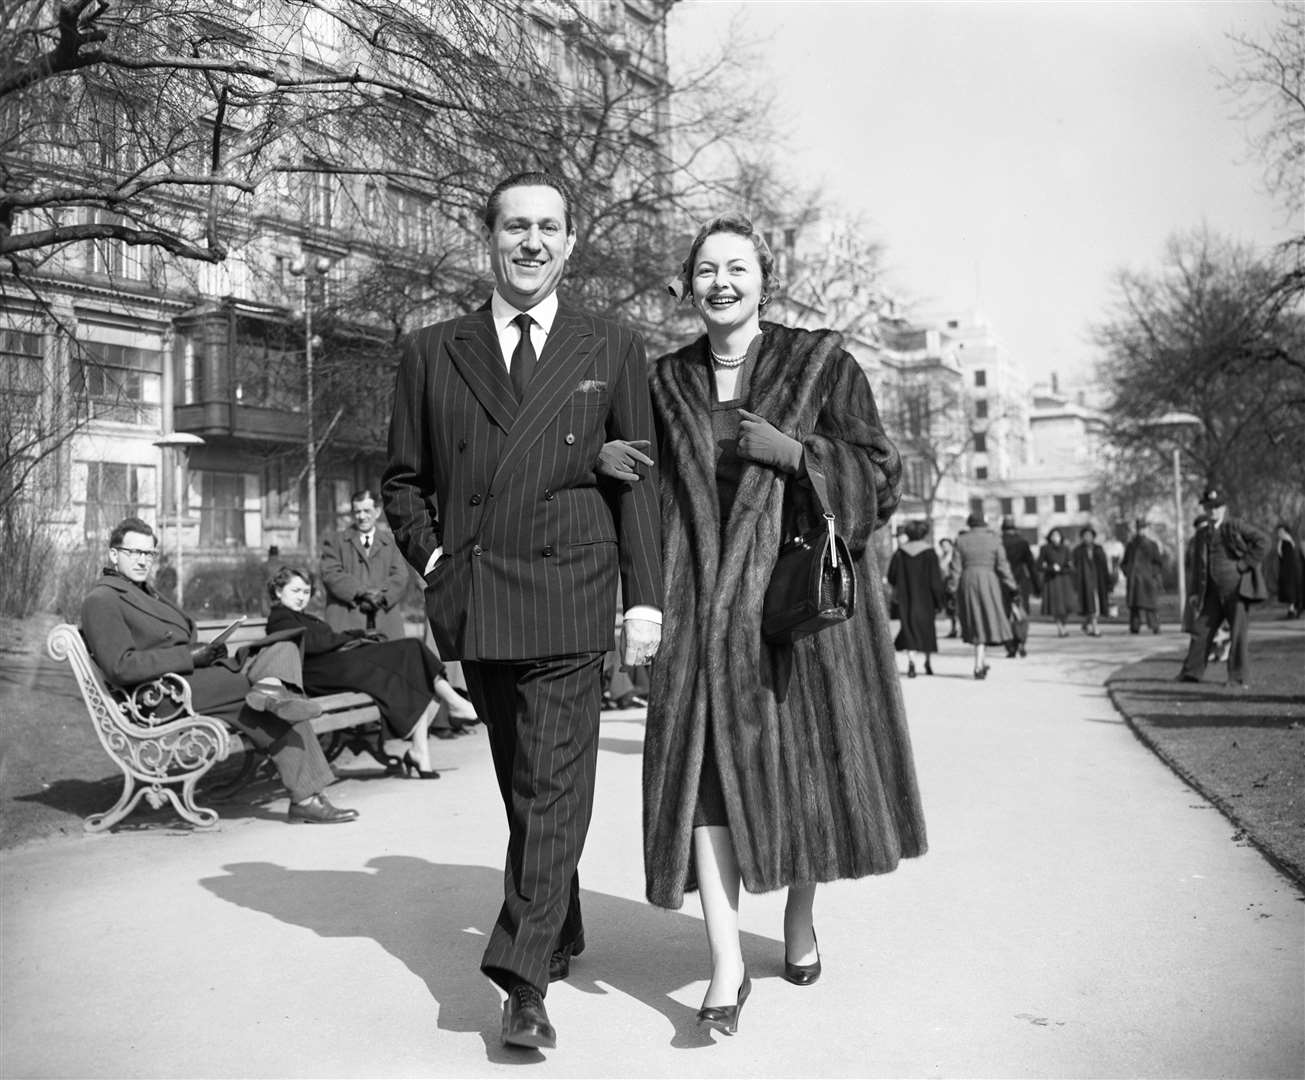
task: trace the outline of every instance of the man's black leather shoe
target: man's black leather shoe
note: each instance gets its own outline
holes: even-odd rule
[[[571,958],[579,955],[584,951],[585,945],[583,932],[570,943],[560,947],[551,954],[549,976],[550,982],[562,981],[568,978]]]
[[[503,1008],[502,1041],[507,1046],[530,1048],[556,1048],[556,1033],[547,1016],[542,995],[530,984],[520,983],[509,992]]]

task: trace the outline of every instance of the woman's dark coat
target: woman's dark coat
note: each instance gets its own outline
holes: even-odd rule
[[[938,557],[933,548],[926,541],[911,541],[895,551],[890,559],[887,576],[899,613],[900,622],[899,631],[894,643],[897,650],[911,650],[932,653],[938,651],[935,622],[937,612],[941,610],[944,600],[944,583]]]
[[[1095,614],[1104,615],[1109,611],[1109,597],[1112,585],[1109,564],[1104,550],[1100,544],[1081,542],[1073,549],[1071,563],[1079,611],[1085,615]]]
[[[962,639],[969,644],[998,644],[1012,639],[1014,634],[1007,615],[1008,600],[1018,594],[1018,588],[1009,566],[1001,540],[986,525],[972,528],[958,536],[952,558],[947,584],[948,591],[955,595]]]
[[[279,603],[272,606],[267,623],[268,632],[293,628],[302,628],[304,689],[313,695],[351,691],[370,694],[375,700],[390,734],[397,739],[409,736],[418,719],[434,697],[433,679],[444,674],[444,665],[420,640],[411,638],[381,642],[363,642],[360,630],[335,631],[323,620],[304,612],[296,612]]]
[[[1277,596],[1280,602],[1295,607],[1298,611],[1305,607],[1305,556],[1293,540],[1279,537],[1276,547],[1278,562]]]
[[[1042,545],[1037,558],[1037,565],[1042,584],[1042,614],[1061,620],[1075,613],[1077,596],[1072,568],[1073,549],[1064,543],[1055,543],[1048,540]]]
[[[781,541],[818,522],[808,485],[773,468],[745,462],[722,546],[710,410],[714,389],[706,337],[653,363],[650,382],[658,424],[666,591],[662,644],[654,667],[644,752],[644,835],[647,896],[656,905],[679,909],[690,880],[691,833],[705,740],[711,737],[744,888],[754,892],[891,871],[899,860],[925,851],[925,832],[878,563],[869,535],[889,517],[899,497],[900,457],[882,430],[870,385],[836,332],[798,330],[762,323],[763,339],[751,378],[747,407],[803,443],[807,468],[824,473],[838,530],[851,548],[858,578],[857,610],[851,620],[786,647],[763,643],[760,630],[763,597]]]

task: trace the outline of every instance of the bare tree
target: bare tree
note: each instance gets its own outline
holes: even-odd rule
[[[1305,319],[1279,302],[1280,266],[1248,249],[1202,231],[1171,239],[1163,266],[1154,274],[1118,273],[1114,311],[1095,330],[1096,341],[1105,352],[1098,374],[1109,397],[1109,441],[1115,446],[1119,467],[1163,474],[1175,434],[1152,426],[1152,420],[1174,410],[1194,414],[1201,424],[1181,435],[1182,461],[1191,463],[1193,484],[1227,487],[1246,511],[1287,513],[1305,488],[1305,380]]]
[[[1305,214],[1305,7],[1293,0],[1274,0],[1279,18],[1262,41],[1243,35],[1230,35],[1240,62],[1240,69],[1225,76],[1225,86],[1240,101],[1251,148],[1264,164],[1267,187],[1280,200],[1291,221],[1300,222]],[[1297,229],[1296,234],[1284,244],[1286,258],[1277,293],[1277,300],[1284,305],[1297,302],[1305,291],[1305,229]]]

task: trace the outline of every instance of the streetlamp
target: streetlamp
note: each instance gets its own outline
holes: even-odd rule
[[[193,447],[204,445],[204,440],[197,435],[175,431],[152,443],[158,447],[173,450],[174,484],[174,517],[176,577],[175,598],[178,608],[183,607],[184,595],[182,507],[182,497],[184,477],[184,466],[187,462],[189,450]]]
[[[1178,581],[1179,614],[1181,619],[1186,609],[1185,555],[1183,536],[1183,506],[1181,480],[1180,449],[1176,441],[1172,451],[1172,465],[1175,507],[1175,535]],[[1201,419],[1191,413],[1172,411],[1142,424],[1146,429],[1176,432],[1182,429],[1201,425]]]
[[[314,413],[314,342],[311,307],[311,278],[324,281],[332,262],[321,255],[310,261],[302,256],[290,263],[289,270],[293,276],[303,278],[305,341],[306,454],[307,486],[307,533],[308,563],[315,570],[317,562],[317,452]]]

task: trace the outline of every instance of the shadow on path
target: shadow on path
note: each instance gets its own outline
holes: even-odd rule
[[[424,982],[439,1007],[439,1029],[480,1035],[489,1062],[525,1064],[542,1059],[542,1054],[505,1049],[500,1042],[501,995],[478,970],[489,926],[502,892],[502,873],[485,867],[434,863],[408,856],[382,856],[366,862],[364,871],[293,870],[265,861],[224,865],[224,875],[202,879],[200,884],[222,900],[327,937],[367,938],[374,940]],[[696,1009],[681,1004],[669,996],[691,980],[708,977],[709,965],[702,922],[691,916],[596,892],[583,891],[582,898],[589,948],[572,963],[569,985],[586,993],[603,994],[609,986],[635,999],[666,1018],[672,1048],[691,1049],[712,1046],[712,1037],[696,1028]],[[778,977],[782,971],[782,943],[744,932],[743,949],[754,977]]]

